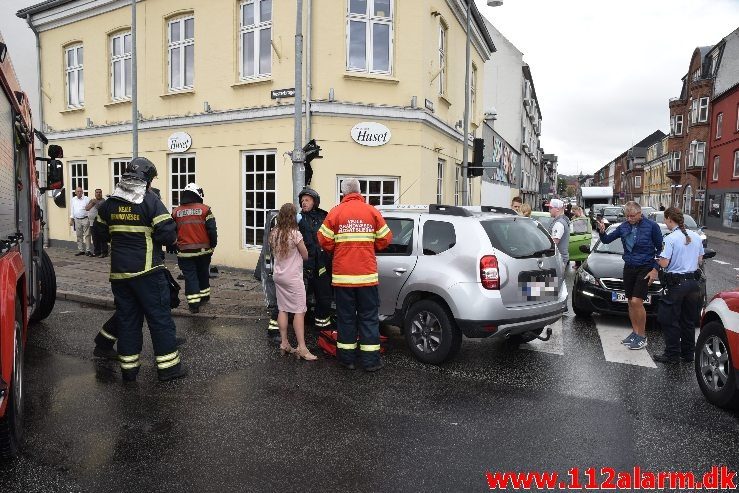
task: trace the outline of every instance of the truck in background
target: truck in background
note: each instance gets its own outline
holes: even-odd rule
[[[577,200],[579,205],[588,212],[592,210],[592,205],[599,204],[609,205],[613,203],[613,196],[614,192],[613,187],[593,186],[595,187],[581,187],[579,188]]]
[[[18,454],[23,432],[23,358],[29,322],[42,320],[50,314],[55,304],[56,292],[56,277],[50,258],[43,249],[43,213],[39,203],[47,189],[63,190],[62,163],[55,158],[62,157],[62,148],[49,145],[50,158],[36,158],[34,148],[36,137],[46,144],[46,138],[33,128],[30,105],[27,95],[22,91],[7,52],[7,46],[0,34],[0,458],[11,458]],[[46,162],[48,188],[39,188],[36,161]]]

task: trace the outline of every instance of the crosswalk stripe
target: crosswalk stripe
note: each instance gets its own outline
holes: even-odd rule
[[[723,261],[714,259],[712,259],[712,261],[721,265],[730,265],[730,263],[728,262]]]
[[[630,327],[612,324],[599,320],[595,320],[596,325],[606,361],[652,368],[658,368],[654,362],[646,349],[638,350],[632,350],[620,343],[631,331]]]
[[[561,319],[550,326],[552,329],[552,335],[548,341],[535,340],[520,346],[520,348],[528,350],[553,354],[564,355],[563,340],[563,327]]]

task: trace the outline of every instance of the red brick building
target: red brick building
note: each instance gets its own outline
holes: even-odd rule
[[[716,45],[707,55],[713,68],[714,80],[711,110],[708,160],[708,197],[705,221],[708,226],[715,229],[732,230],[739,230],[739,28]]]
[[[702,222],[703,208],[707,179],[707,157],[711,117],[710,101],[713,93],[713,79],[715,68],[715,59],[707,55],[713,52],[713,46],[695,48],[690,61],[688,73],[683,77],[681,95],[677,98],[672,98],[669,103],[670,117],[670,136],[668,140],[668,151],[670,158],[667,175],[672,181],[671,205],[681,208],[684,213],[692,215],[698,222]]]

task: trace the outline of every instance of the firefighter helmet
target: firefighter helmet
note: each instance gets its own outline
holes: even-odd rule
[[[157,176],[157,170],[154,164],[146,158],[142,157],[136,157],[129,163],[123,176],[127,178],[135,178],[144,181],[148,184]]]
[[[182,190],[185,191],[189,191],[197,195],[200,199],[204,199],[204,193],[202,188],[198,187],[196,183],[190,183],[186,185],[186,187]]]
[[[304,187],[301,191],[298,196],[299,201],[301,201],[303,196],[307,195],[313,198],[314,202],[314,208],[318,208],[320,203],[320,195],[313,189],[309,187]]]

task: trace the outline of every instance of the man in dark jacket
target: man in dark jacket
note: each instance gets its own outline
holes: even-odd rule
[[[213,251],[217,244],[217,231],[216,222],[211,210],[207,205],[203,204],[204,195],[203,190],[194,183],[189,183],[180,195],[181,205],[175,208],[172,215],[177,225],[177,250],[178,264],[185,279],[185,291],[189,311],[197,314],[201,305],[209,301],[210,297],[209,272]]]
[[[138,157],[132,160],[113,194],[100,208],[95,224],[96,229],[102,240],[111,242],[111,268],[110,279],[116,307],[116,318],[118,329],[118,350],[123,380],[135,381],[139,371],[143,321],[145,316],[150,330],[156,361],[159,379],[164,381],[185,376],[186,372],[176,346],[175,327],[170,310],[170,290],[161,257],[155,249],[154,244],[170,246],[175,244],[177,239],[176,224],[162,202],[148,188],[151,182],[157,175],[156,166],[146,158]]]
[[[624,262],[623,279],[625,293],[628,303],[628,310],[633,332],[621,342],[630,349],[637,350],[645,348],[647,344],[647,339],[645,335],[646,313],[643,302],[648,298],[649,287],[658,275],[658,266],[656,258],[662,248],[663,236],[658,224],[646,218],[642,218],[641,208],[638,203],[632,201],[625,204],[626,221],[622,223],[611,233],[605,235],[605,226],[601,218],[598,223],[600,239],[603,243],[608,244],[618,238],[622,240],[624,252],[623,257]]]

